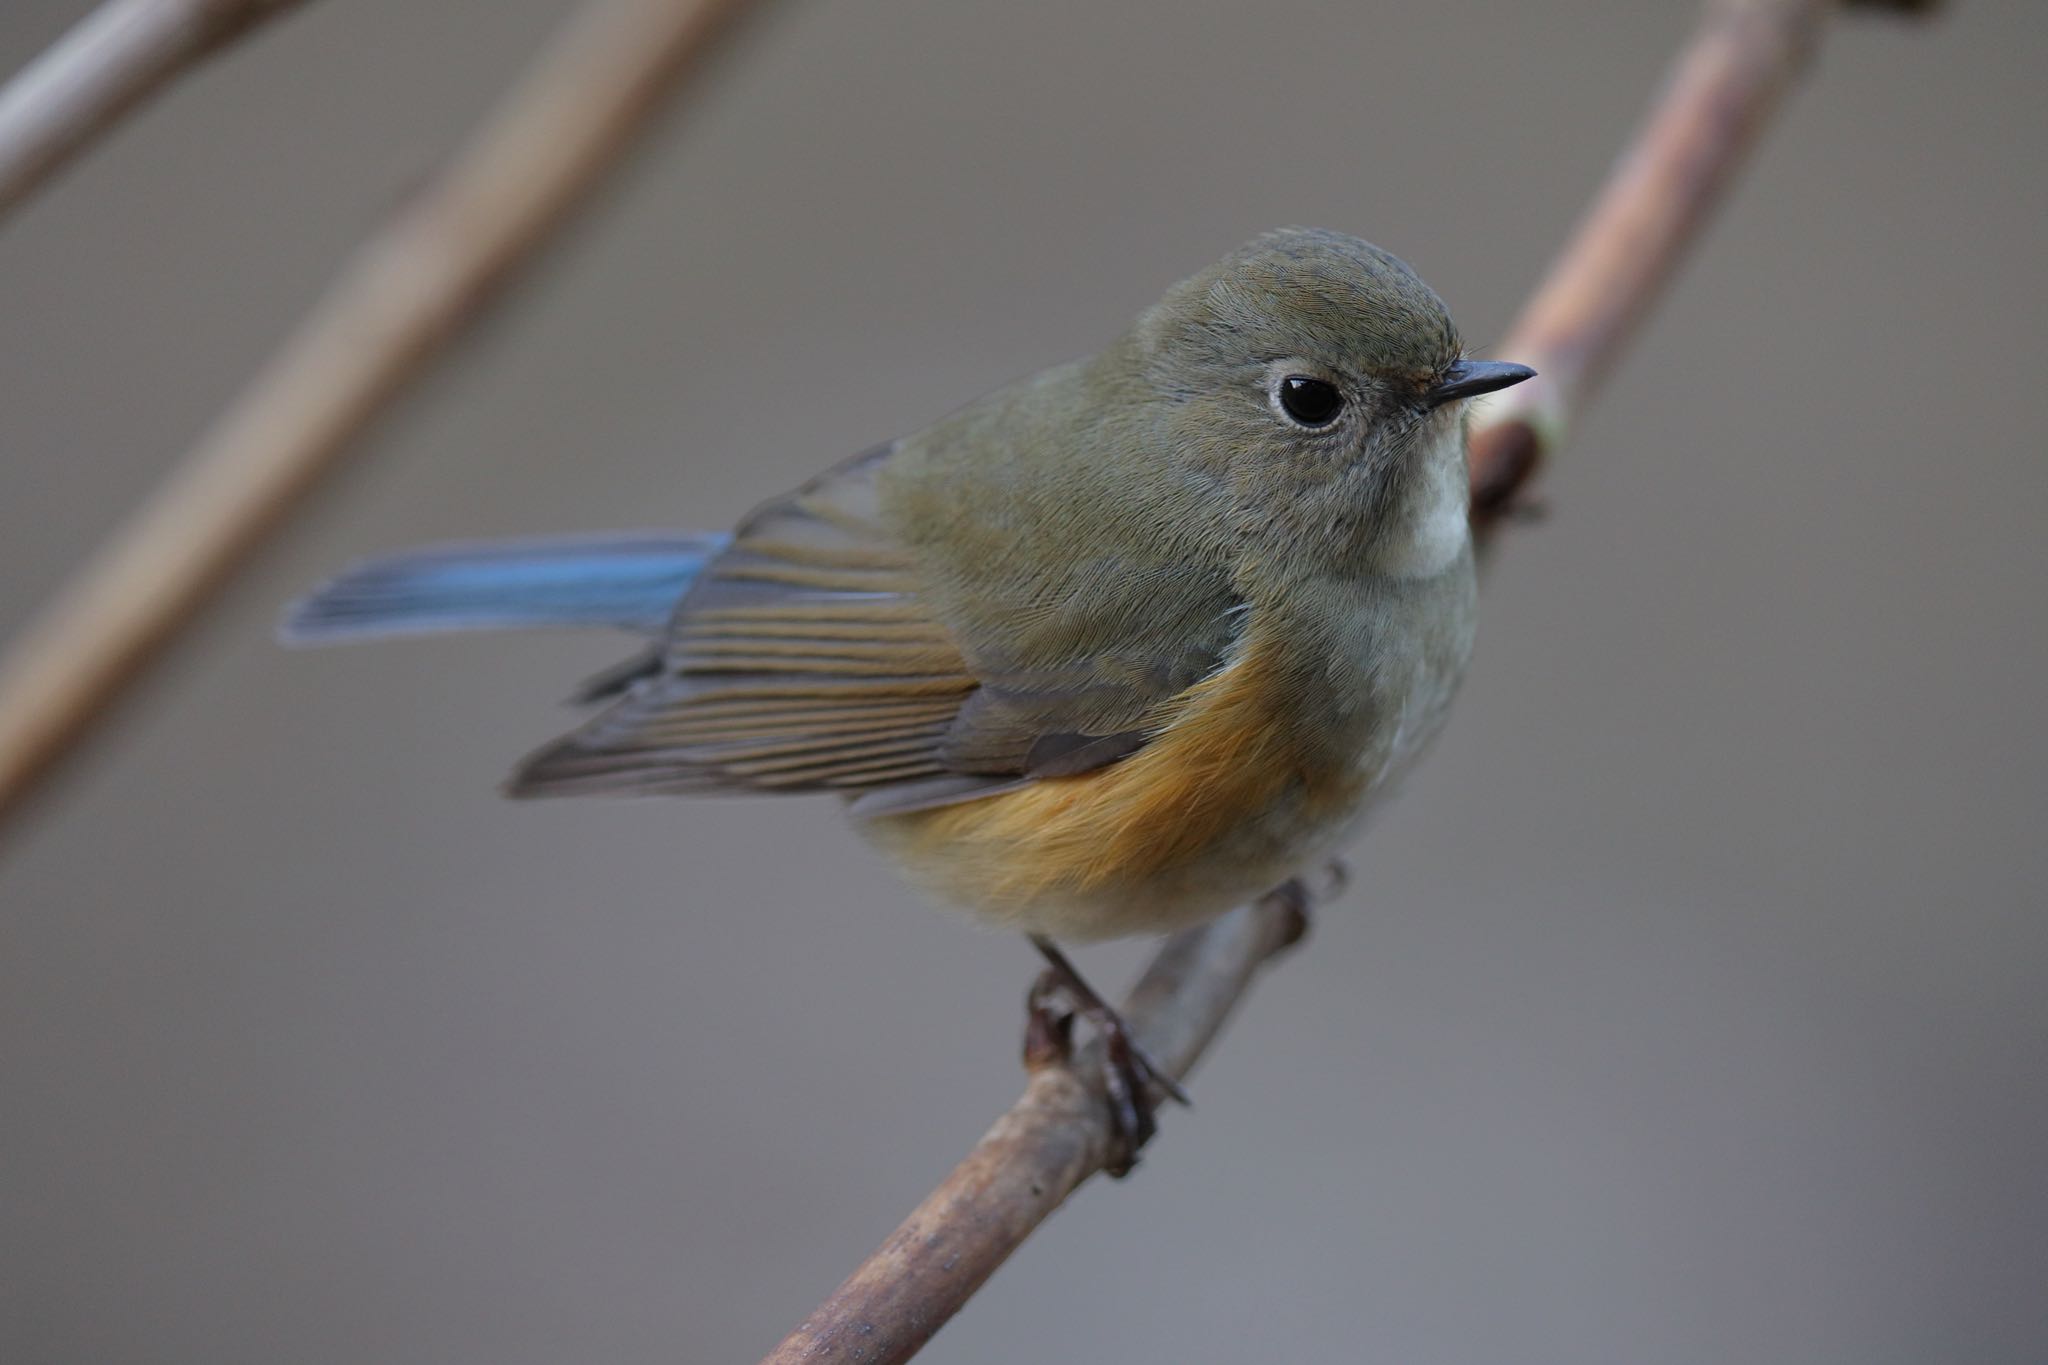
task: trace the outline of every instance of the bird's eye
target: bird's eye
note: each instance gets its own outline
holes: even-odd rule
[[[1305,426],[1318,427],[1326,425],[1335,419],[1343,405],[1343,397],[1335,386],[1325,381],[1304,375],[1289,375],[1280,382],[1278,398],[1281,406],[1290,417]]]

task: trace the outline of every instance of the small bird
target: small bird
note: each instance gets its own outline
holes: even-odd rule
[[[293,607],[281,634],[294,644],[474,628],[604,624],[642,633],[646,648],[585,685],[577,699],[604,709],[518,766],[507,787],[515,795],[839,792],[857,826],[931,896],[1032,936],[1060,989],[1106,1033],[1112,1106],[1128,1161],[1151,1130],[1150,1086],[1179,1094],[1054,945],[1186,927],[1279,885],[1332,852],[1441,726],[1472,647],[1476,601],[1462,401],[1532,377],[1526,366],[1468,359],[1442,302],[1401,260],[1367,242],[1328,230],[1286,229],[1264,234],[1172,289],[1104,350],[998,390],[916,434],[870,449],[757,509],[729,535],[635,534],[435,547],[356,565]]]

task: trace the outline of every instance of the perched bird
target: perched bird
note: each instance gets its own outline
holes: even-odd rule
[[[518,765],[511,795],[838,792],[862,831],[932,896],[1033,936],[1072,996],[1111,1036],[1113,1102],[1127,1142],[1144,1140],[1153,1070],[1052,944],[1181,928],[1272,888],[1333,851],[1442,724],[1474,639],[1475,593],[1462,400],[1530,378],[1525,366],[1469,360],[1441,301],[1402,261],[1362,240],[1322,230],[1268,232],[1170,291],[1103,351],[1001,389],[918,433],[869,450],[757,509],[729,535],[651,534],[436,547],[357,565],[295,606],[282,633],[293,644],[482,627],[606,624],[644,633],[651,643],[579,694],[604,710]]]

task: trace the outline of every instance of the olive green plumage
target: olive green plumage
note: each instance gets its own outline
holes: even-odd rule
[[[1470,649],[1474,607],[1461,399],[1528,377],[1520,367],[1468,362],[1442,303],[1400,260],[1354,237],[1292,228],[1266,234],[1173,288],[1100,352],[1005,388],[763,506],[704,562],[647,656],[603,680],[610,707],[520,767],[514,793],[838,790],[879,841],[938,895],[1030,929],[1088,936],[1159,927],[1220,908],[1328,849],[1439,726]]]

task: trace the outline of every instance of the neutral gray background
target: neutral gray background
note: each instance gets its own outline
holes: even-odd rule
[[[512,758],[566,723],[555,699],[624,644],[594,637],[477,639],[289,656],[267,638],[279,604],[348,557],[433,537],[655,524],[715,527],[830,461],[1107,337],[1169,282],[1264,226],[1305,221],[1362,232],[1413,260],[1482,345],[1501,333],[1691,23],[1684,4],[785,3],[772,12],[482,338],[400,411],[0,851],[0,1358],[12,1363],[750,1361],[837,1282],[1011,1099],[1027,948],[916,904],[822,802],[507,804],[493,790]],[[1551,519],[1514,535],[1491,580],[1477,666],[1445,742],[1356,852],[1357,889],[1250,1001],[1135,1180],[1086,1189],[934,1344],[933,1361],[2038,1362],[2048,1358],[2048,792],[2044,352],[2048,8],[1979,0],[1932,26],[1848,23],[1546,486]],[[180,88],[0,232],[0,626],[14,627],[165,470],[393,200],[428,171],[557,20],[555,0],[319,4]],[[84,10],[83,0],[6,0],[0,65],[16,66]],[[1111,978],[1140,960],[1128,946],[1083,959]]]

